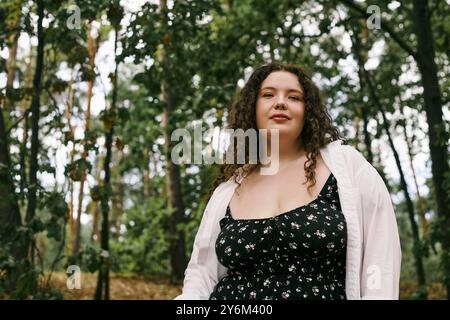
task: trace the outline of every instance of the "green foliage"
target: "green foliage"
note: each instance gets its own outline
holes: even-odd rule
[[[84,158],[81,158],[67,165],[66,166],[65,171],[65,175],[70,177],[73,181],[79,181],[86,176],[86,171],[90,172],[92,168],[92,164]]]
[[[109,261],[108,258],[110,257],[109,253],[103,250],[98,247],[91,244],[88,244],[82,249],[74,256],[68,256],[68,265],[78,265],[82,270],[86,270],[92,273],[98,271],[101,266],[101,256],[105,259]]]
[[[113,266],[114,270],[124,272],[132,272],[140,274],[170,274],[170,269],[167,257],[169,245],[167,232],[170,212],[166,207],[166,199],[163,197],[149,199],[142,204],[134,206],[127,211],[127,215],[124,223],[126,230],[117,241],[113,242],[111,247],[112,255],[118,258]]]

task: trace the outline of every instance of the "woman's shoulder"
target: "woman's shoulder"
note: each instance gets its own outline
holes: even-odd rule
[[[230,187],[234,182],[234,178],[232,177],[227,180],[220,183],[213,191],[211,195],[210,200],[214,200],[215,199],[226,191],[226,189]]]
[[[352,164],[353,166],[360,167],[367,165],[369,163],[363,154],[355,147],[351,145],[347,144],[343,144],[339,145],[336,145],[335,149],[334,147],[334,152],[338,152],[342,154],[345,158],[346,162]]]

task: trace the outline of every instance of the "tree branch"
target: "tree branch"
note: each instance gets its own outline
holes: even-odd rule
[[[27,117],[30,111],[30,108],[27,108],[23,115],[12,124],[6,131],[6,136],[10,136],[9,135],[12,129],[18,125],[23,119]]]
[[[410,46],[391,28],[387,22],[380,17],[380,21],[381,29],[382,29],[388,33],[397,44],[415,59],[418,60],[418,55],[416,51]],[[352,1],[354,0],[341,0],[342,4],[343,3],[348,7],[358,12],[363,15],[366,18],[370,17],[370,14],[366,12],[368,11],[357,4]]]

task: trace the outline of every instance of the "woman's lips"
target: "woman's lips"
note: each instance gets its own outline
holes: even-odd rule
[[[276,117],[272,117],[271,120],[273,120],[279,122],[290,120],[288,118],[281,116],[274,116]]]

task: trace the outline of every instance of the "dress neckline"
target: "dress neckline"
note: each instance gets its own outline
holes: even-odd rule
[[[305,204],[295,208],[271,217],[259,218],[239,218],[237,219],[232,216],[231,211],[231,210],[228,203],[228,205],[226,209],[227,213],[232,220],[235,221],[255,221],[272,220],[288,214],[308,206],[312,204],[318,200],[322,197],[322,194],[330,182],[334,174],[330,173],[325,183],[321,189],[317,197],[309,202]]]

